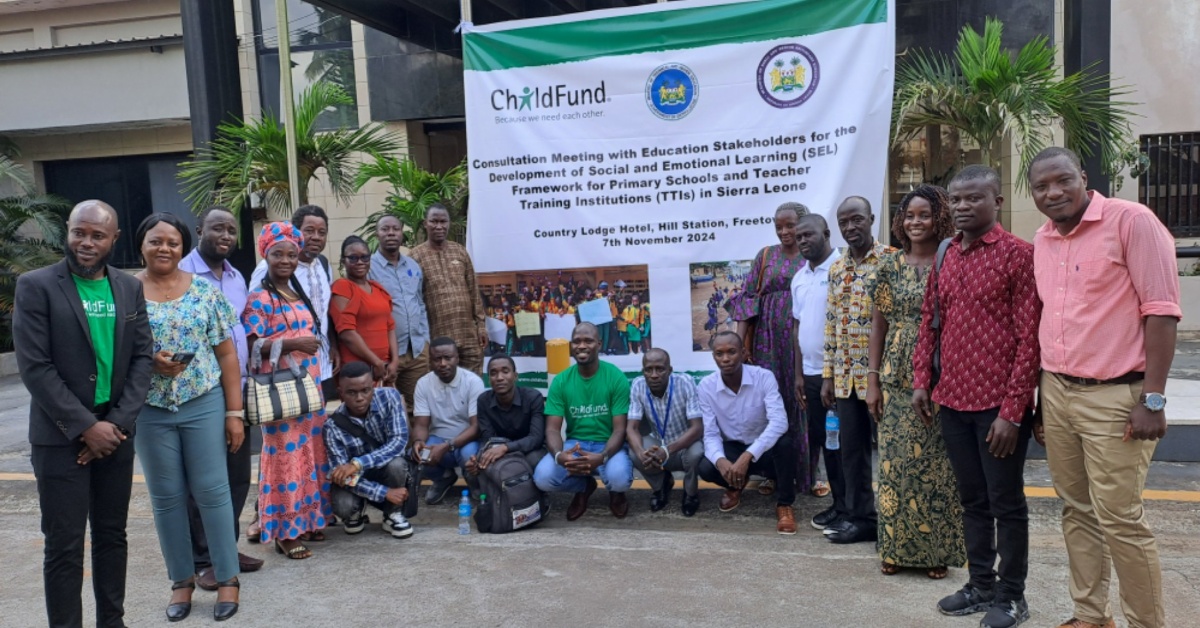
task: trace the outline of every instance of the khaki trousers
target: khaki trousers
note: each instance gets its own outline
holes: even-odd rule
[[[1165,625],[1160,562],[1156,542],[1146,521],[1141,495],[1156,441],[1123,440],[1128,414],[1139,401],[1143,383],[1096,386],[1077,385],[1046,371],[1041,379],[1045,437],[1050,472],[1056,492],[1064,501],[1062,526],[1070,564],[1070,591],[1075,603],[1075,618],[1103,626],[1112,616],[1108,600],[1111,570],[1115,566],[1119,582],[1122,609],[1131,628],[1161,628]]]
[[[417,381],[429,371],[428,345],[425,346],[420,354],[413,357],[409,351],[400,356],[395,388],[402,393],[407,414],[411,417],[413,410],[413,395]]]

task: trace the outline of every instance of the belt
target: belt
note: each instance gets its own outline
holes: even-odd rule
[[[111,402],[106,402],[101,404],[97,405],[92,408],[92,414],[99,417],[103,417],[106,416],[111,408]]]
[[[1055,375],[1073,384],[1084,386],[1092,386],[1115,385],[1135,383],[1144,380],[1145,372],[1133,371],[1114,378],[1101,380],[1102,379],[1083,378],[1060,373],[1054,373]]]

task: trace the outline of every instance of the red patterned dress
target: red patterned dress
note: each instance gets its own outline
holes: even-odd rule
[[[260,460],[259,501],[260,539],[265,543],[279,539],[295,539],[304,534],[323,529],[332,512],[329,499],[328,462],[322,434],[326,418],[324,407],[314,412],[291,420],[267,424],[262,427],[263,442]],[[255,337],[277,341],[312,336],[314,332],[312,314],[303,302],[280,299],[260,287],[249,293],[242,319],[251,346]],[[316,357],[293,351],[291,357],[320,384],[320,364]],[[264,359],[262,371],[269,372],[270,368]]]

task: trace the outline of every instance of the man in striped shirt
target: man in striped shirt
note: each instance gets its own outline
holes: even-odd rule
[[[684,471],[683,515],[690,517],[699,509],[698,478],[698,463],[704,457],[702,416],[695,385],[691,377],[685,374],[673,374],[669,353],[659,348],[652,348],[644,354],[642,375],[632,382],[626,436],[634,464],[654,490],[649,510],[656,512],[666,508],[674,483],[673,471]]]

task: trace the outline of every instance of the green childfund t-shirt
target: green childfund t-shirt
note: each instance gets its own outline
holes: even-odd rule
[[[116,317],[115,304],[110,284],[107,277],[95,280],[91,280],[72,274],[88,320],[96,362],[97,375],[94,404],[98,405],[108,402],[111,397],[111,385]]]
[[[584,378],[579,374],[577,365],[573,365],[555,377],[550,387],[544,413],[548,416],[563,416],[567,427],[566,438],[592,442],[606,442],[613,432],[612,416],[628,414],[630,402],[630,384],[620,368],[600,360],[598,372],[590,378]]]

